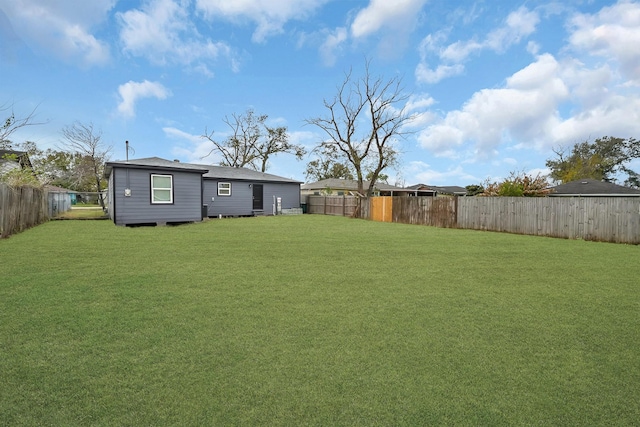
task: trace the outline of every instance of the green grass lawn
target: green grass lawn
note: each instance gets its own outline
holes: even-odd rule
[[[215,220],[180,227],[120,228],[107,221],[53,221],[0,241],[0,425],[491,425],[638,425],[640,408],[640,247],[633,246],[383,223],[314,215]]]
[[[99,206],[94,207],[85,207],[73,208],[67,211],[60,213],[54,218],[52,218],[56,220],[61,219],[92,219],[109,218]]]

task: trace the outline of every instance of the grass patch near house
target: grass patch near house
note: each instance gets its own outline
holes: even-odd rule
[[[69,210],[56,215],[53,219],[94,219],[107,218],[107,216],[100,206],[83,207],[84,206],[79,208],[73,207]]]
[[[0,241],[0,425],[636,425],[640,415],[640,247],[634,246],[372,222],[338,217],[305,215],[215,220],[175,227],[118,228],[108,221],[53,221]]]

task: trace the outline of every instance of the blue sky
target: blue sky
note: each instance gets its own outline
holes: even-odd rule
[[[270,124],[287,126],[292,141],[313,148],[324,135],[304,121],[325,114],[322,100],[332,98],[348,70],[361,77],[365,59],[370,58],[372,76],[401,77],[408,99],[405,108],[415,116],[408,137],[395,143],[402,154],[399,169],[387,171],[393,184],[467,185],[505,178],[510,172],[545,173],[545,160],[553,156],[552,149],[607,135],[640,138],[640,1],[550,1],[342,0],[206,0],[90,1],[0,0],[0,105],[12,105],[17,116],[26,115],[36,108],[36,120],[46,124],[24,128],[13,135],[15,141],[33,140],[42,148],[55,148],[60,141],[62,128],[75,122],[93,123],[113,149],[112,160],[125,159],[125,139],[135,150],[134,158],[156,156],[190,162],[215,164],[220,159],[215,155],[202,159],[211,149],[211,143],[200,137],[206,129],[222,140],[230,132],[223,118],[249,110],[268,115]],[[310,155],[301,162],[287,154],[273,158],[267,172],[303,181]]]

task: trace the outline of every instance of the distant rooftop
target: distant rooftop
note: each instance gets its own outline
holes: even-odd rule
[[[559,185],[551,188],[553,190],[550,196],[568,196],[572,195],[577,196],[611,196],[615,195],[626,196],[640,196],[640,190],[627,187],[608,182],[591,179],[582,179]]]

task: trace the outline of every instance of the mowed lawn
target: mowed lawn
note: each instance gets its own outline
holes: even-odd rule
[[[327,216],[308,215],[215,220],[176,227],[123,228],[106,221],[53,221],[0,241],[0,425],[366,425],[637,425],[640,419],[640,248],[635,246],[381,223]]]

